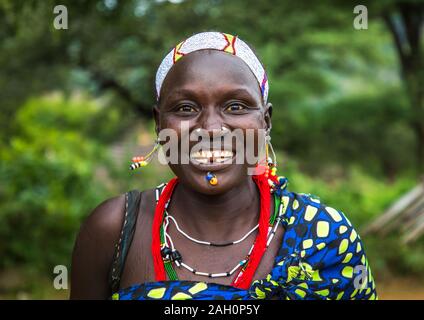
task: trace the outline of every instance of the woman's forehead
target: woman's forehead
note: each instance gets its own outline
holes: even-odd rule
[[[179,62],[172,67],[165,79],[162,86],[160,95],[162,101],[166,100],[167,96],[178,94],[180,95],[188,89],[204,91],[211,91],[216,90],[223,94],[226,91],[232,91],[240,89],[244,89],[258,101],[262,99],[259,85],[255,76],[245,62],[236,56],[216,50],[200,50],[189,54],[181,58]]]

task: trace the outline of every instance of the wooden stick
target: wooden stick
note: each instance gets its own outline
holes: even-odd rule
[[[378,217],[364,229],[363,234],[369,234],[367,233],[377,232],[383,228],[386,225],[395,220],[395,218],[402,214],[406,208],[413,204],[417,200],[424,196],[424,184],[420,183],[408,192],[397,201],[385,211],[382,215]]]

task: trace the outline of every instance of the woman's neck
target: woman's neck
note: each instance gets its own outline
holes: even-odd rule
[[[177,185],[171,200],[169,209],[169,213],[177,219],[181,227],[190,234],[203,240],[221,242],[237,240],[236,238],[243,235],[258,223],[260,203],[259,193],[256,184],[249,175],[243,183],[222,194],[216,195],[208,195],[202,194],[181,184]]]

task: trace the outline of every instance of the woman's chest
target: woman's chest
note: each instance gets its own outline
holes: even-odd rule
[[[173,263],[173,267],[177,275],[179,280],[199,281],[212,282],[225,285],[230,285],[239,272],[240,268],[236,268],[239,263],[247,257],[255,238],[256,233],[253,233],[249,238],[238,244],[225,247],[214,247],[198,244],[188,240],[177,234],[173,235],[174,246],[180,252],[184,266],[178,267]],[[137,283],[152,282],[156,281],[155,276],[153,260],[151,251],[152,231],[151,227],[152,223],[150,219],[146,216],[138,221],[134,236],[125,264],[121,278],[120,288],[124,288]],[[265,252],[255,273],[253,280],[265,278],[270,273],[275,262],[275,258],[281,246],[284,231],[281,225],[277,228],[276,233]],[[230,276],[222,277],[209,277],[197,274],[195,273],[216,274],[229,273],[233,271]]]

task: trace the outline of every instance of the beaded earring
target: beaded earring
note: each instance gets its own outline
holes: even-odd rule
[[[264,174],[267,179],[271,173],[271,176],[275,176],[277,171],[277,161],[275,152],[273,147],[271,141],[270,131],[268,130],[266,135],[265,138],[265,147],[266,165],[265,172]],[[272,157],[270,157],[270,152],[268,151],[272,151],[271,152]]]
[[[278,196],[282,196],[283,192],[287,185],[288,181],[284,176],[277,176],[277,164],[276,155],[274,151],[273,147],[271,143],[271,138],[268,130],[265,139],[265,143],[266,163],[264,176],[267,180],[270,187],[271,192],[276,194]],[[269,155],[271,150],[271,156]]]
[[[156,153],[160,146],[160,141],[158,137],[153,148],[147,155],[143,156],[136,156],[132,158],[132,162],[133,162],[130,167],[130,170],[134,170],[138,168],[143,167],[148,165],[152,159],[155,153]]]

